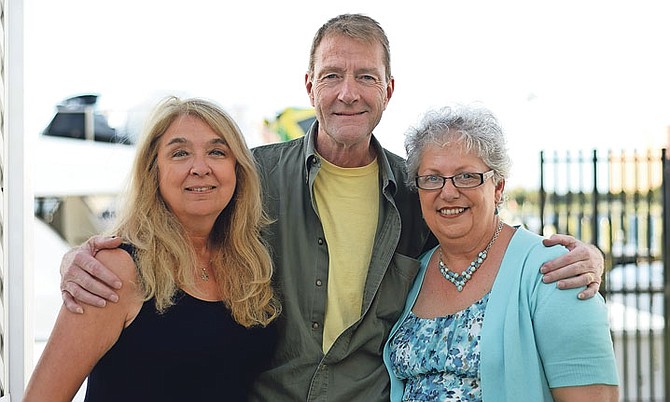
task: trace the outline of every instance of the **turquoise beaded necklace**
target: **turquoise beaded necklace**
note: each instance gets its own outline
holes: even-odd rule
[[[440,272],[444,278],[455,285],[458,292],[461,292],[474,273],[484,262],[491,247],[498,237],[503,226],[502,220],[500,220],[496,230],[492,238],[484,250],[478,253],[477,257],[470,264],[465,270],[458,274],[453,271],[451,271],[443,261],[441,247],[439,250],[439,256],[438,265]]]

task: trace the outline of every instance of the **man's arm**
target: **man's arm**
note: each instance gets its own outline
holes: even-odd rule
[[[117,248],[122,242],[121,238],[111,237],[94,236],[78,247],[67,252],[63,257],[60,268],[61,276],[61,292],[65,307],[72,313],[83,314],[83,309],[79,302],[99,307],[104,307],[107,301],[118,302],[118,296],[114,289],[121,289],[122,281],[110,270],[94,258],[97,252],[103,249],[110,249]]]
[[[568,235],[555,234],[543,241],[545,246],[550,246],[560,244],[566,247],[570,252],[544,264],[540,270],[544,275],[543,280],[546,283],[557,282],[557,287],[561,289],[575,288],[583,286],[588,287],[578,294],[578,298],[583,300],[591,298],[598,292],[602,276],[604,272],[604,258],[603,254],[596,246],[584,243]]]

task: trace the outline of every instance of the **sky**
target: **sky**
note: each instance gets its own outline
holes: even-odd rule
[[[99,108],[108,115],[111,124],[119,126],[149,107],[166,94],[211,98],[226,108],[239,122],[251,146],[259,144],[262,121],[289,106],[309,107],[309,101],[303,83],[313,34],[329,17],[348,12],[364,13],[379,21],[390,39],[395,92],[375,134],[388,149],[404,156],[404,133],[426,110],[455,102],[478,102],[494,111],[506,132],[513,168],[507,187],[538,187],[539,150],[641,150],[666,146],[670,130],[670,2],[664,1],[423,1],[401,2],[350,0],[331,2],[295,1],[127,0],[24,0],[24,75],[25,127],[28,135],[37,136],[49,122],[58,103],[68,97],[86,93],[100,94]]]

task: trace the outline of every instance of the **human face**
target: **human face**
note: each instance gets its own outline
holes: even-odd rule
[[[305,80],[307,91],[312,105],[315,109],[319,127],[316,147],[322,156],[334,163],[338,152],[344,151],[358,153],[362,155],[369,155],[369,142],[373,130],[377,125],[392,95],[394,86],[393,80],[387,82],[382,47],[380,43],[370,43],[343,35],[334,34],[325,37],[315,52],[313,77],[306,74]]]
[[[209,230],[220,213],[228,204],[232,197],[236,186],[236,159],[223,139],[202,120],[193,116],[185,115],[177,118],[168,128],[158,143],[157,160],[159,175],[159,187],[160,193],[168,207],[182,224],[193,231]]]
[[[481,186],[473,188],[455,188],[451,180],[447,180],[443,188],[435,190],[418,190],[423,216],[426,223],[442,244],[467,244],[478,248],[480,242],[487,243],[490,239],[490,232],[495,224],[495,208],[502,195],[504,187],[504,180],[496,185],[492,179],[488,179]],[[430,175],[451,176],[466,172],[475,173],[483,173],[491,169],[477,156],[470,152],[466,153],[460,143],[450,143],[444,146],[438,145],[428,145],[424,148],[417,175]]]

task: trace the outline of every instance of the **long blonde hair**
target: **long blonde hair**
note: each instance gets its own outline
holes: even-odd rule
[[[201,99],[182,99],[169,97],[159,103],[148,122],[142,139],[138,146],[125,203],[113,232],[135,246],[140,280],[147,300],[154,298],[157,309],[162,312],[174,303],[173,298],[180,284],[193,284],[195,279],[196,254],[182,225],[168,208],[160,194],[157,156],[159,140],[174,120],[181,116],[188,115],[201,119],[226,142],[237,160],[236,169],[237,184],[233,198],[217,218],[209,238],[212,261],[211,267],[219,286],[219,292],[237,322],[243,326],[266,325],[278,315],[281,309],[272,289],[272,261],[267,247],[260,235],[261,228],[269,223],[262,207],[260,180],[255,163],[238,126],[228,114],[212,102]]]

